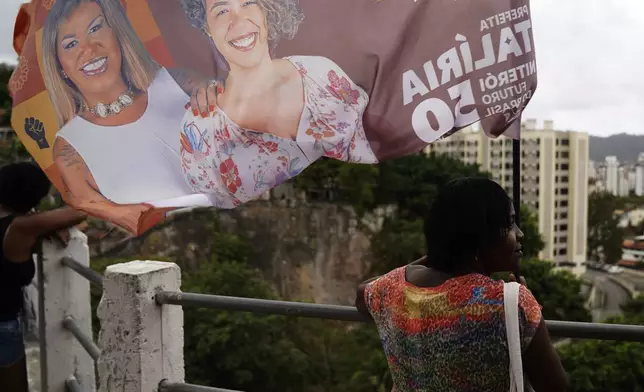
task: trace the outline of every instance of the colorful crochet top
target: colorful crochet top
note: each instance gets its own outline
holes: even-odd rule
[[[471,274],[453,278],[436,287],[422,288],[407,282],[405,276],[405,266],[392,271],[369,284],[365,291],[365,302],[377,326],[394,383],[393,392],[498,392],[506,392],[509,387],[509,359],[506,338],[503,298],[503,282],[478,274]],[[541,307],[528,289],[521,285],[519,296],[519,319],[522,351],[527,348],[541,320]]]

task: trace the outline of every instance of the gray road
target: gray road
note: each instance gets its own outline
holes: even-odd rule
[[[593,321],[601,321],[609,317],[620,314],[621,312],[620,306],[629,300],[629,293],[617,284],[608,279],[608,274],[603,272],[591,270],[588,270],[583,276],[591,279],[595,279],[596,284],[606,293],[606,299],[603,309],[600,309],[593,311]]]

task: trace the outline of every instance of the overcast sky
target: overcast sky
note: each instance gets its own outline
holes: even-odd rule
[[[544,119],[553,119],[557,129],[569,129],[586,131],[594,135],[603,136],[622,132],[644,134],[644,122],[640,120],[644,115],[644,21],[644,0],[532,0],[531,4],[535,38],[539,83],[537,91],[524,114],[524,118],[537,118],[540,124]],[[15,63],[16,57],[13,51],[11,41],[15,16],[21,0],[0,0],[0,61]]]

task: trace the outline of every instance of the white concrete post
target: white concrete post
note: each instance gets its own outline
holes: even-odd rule
[[[92,338],[90,291],[89,281],[60,262],[66,256],[85,266],[89,266],[89,250],[87,244],[87,238],[80,230],[72,229],[67,249],[56,243],[47,241],[43,242],[42,271],[43,282],[39,285],[40,295],[44,303],[39,316],[43,316],[40,322],[41,369],[42,367],[41,383],[43,392],[65,392],[65,380],[71,375],[75,376],[84,391],[96,391],[94,361],[73,335],[62,326],[66,316],[71,316],[84,334]]]
[[[109,266],[105,272],[103,296],[98,307],[98,316],[101,322],[101,330],[99,336],[99,345],[103,349],[98,363],[100,392],[151,392],[156,391],[161,380],[166,379],[170,382],[184,382],[183,337],[183,312],[181,306],[157,305],[154,294],[159,290],[180,291],[180,270],[177,264],[153,261],[133,261]]]

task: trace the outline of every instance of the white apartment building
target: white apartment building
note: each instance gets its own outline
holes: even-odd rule
[[[640,153],[638,157],[638,161],[635,167],[635,194],[638,196],[644,196],[644,153]]]
[[[635,195],[640,196],[644,195],[644,167],[642,164],[638,164],[635,168]]]
[[[619,163],[615,156],[608,156],[605,158],[606,178],[606,191],[614,195],[619,195],[618,179]]]
[[[590,179],[597,180],[599,177],[598,167],[597,162],[590,160],[589,159],[588,168],[588,178]]]
[[[605,181],[606,177],[606,168],[604,163],[602,162],[589,161],[589,170],[588,174],[589,180],[589,194],[596,192],[602,192],[606,190],[606,185]]]
[[[629,195],[630,187],[630,179],[631,179],[629,167],[627,165],[619,166],[618,173],[618,196],[624,197]],[[633,179],[634,181],[634,176]]]
[[[546,245],[539,257],[556,263],[570,269],[578,275],[586,271],[582,264],[586,259],[588,209],[588,181],[589,139],[587,133],[570,131],[562,132],[554,130],[553,121],[545,121],[542,129],[537,129],[536,120],[527,120],[522,124],[521,145],[521,201],[528,206],[537,214],[539,230]],[[426,153],[434,152],[449,155],[467,163],[478,164],[483,170],[491,173],[494,179],[512,196],[512,140],[504,137],[493,139],[489,138],[481,132],[468,128],[431,144],[425,149]]]

